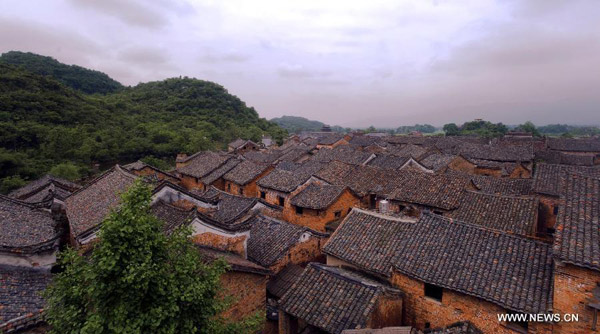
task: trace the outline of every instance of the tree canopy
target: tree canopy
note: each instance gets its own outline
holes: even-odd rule
[[[88,259],[73,250],[67,250],[60,254],[60,261],[63,271],[55,275],[53,282],[46,292],[47,306],[45,312],[53,333],[135,334],[155,333],[174,334],[208,333],[221,334],[251,333],[256,331],[259,322],[253,318],[238,323],[228,322],[218,315],[227,307],[226,299],[221,298],[220,276],[228,269],[226,263],[220,260],[210,263],[203,262],[197,250],[190,240],[191,230],[181,227],[168,237],[163,231],[165,225],[150,212],[151,188],[139,181],[132,188],[122,195],[122,204],[105,219],[99,233],[99,240]]]
[[[508,127],[501,123],[492,123],[488,121],[480,120],[474,120],[476,121],[466,122],[459,127],[455,124],[451,123],[444,125],[443,129],[447,135],[473,135],[487,137],[499,137],[504,135],[508,131]]]
[[[172,163],[177,153],[182,152],[190,154],[202,150],[224,149],[229,142],[239,137],[259,141],[263,135],[269,135],[275,140],[281,143],[288,133],[275,124],[259,117],[257,112],[235,96],[229,94],[225,88],[214,83],[190,78],[174,78],[122,88],[113,93],[89,95],[64,84],[52,75],[41,75],[22,67],[0,63],[0,189],[5,192],[18,185],[19,181],[35,179],[58,165],[69,163],[77,166],[83,177],[95,163],[105,167],[117,162],[126,163],[150,156],[167,164]]]

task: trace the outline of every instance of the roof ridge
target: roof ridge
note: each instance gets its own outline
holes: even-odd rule
[[[463,191],[470,193],[478,195],[501,198],[524,199],[522,200],[537,200],[537,197],[533,195],[526,195],[506,194],[486,193],[479,191],[472,190],[468,189],[466,189]]]
[[[314,262],[312,262],[307,265],[320,271],[324,271],[340,279],[364,286],[368,288],[373,290],[377,290],[383,292],[385,288],[401,291],[401,290],[393,288],[392,286],[386,286],[386,283],[382,282],[379,282],[374,279],[370,278],[365,275],[360,273],[360,271],[356,271],[336,266],[332,266]],[[349,275],[345,275],[339,271],[346,271]]]
[[[355,211],[359,213],[365,214],[383,219],[388,220],[407,223],[414,223],[418,221],[418,219],[414,219],[414,220],[388,215],[381,213],[368,210],[361,209],[357,207],[353,207],[351,213]],[[348,217],[349,215],[345,216]],[[346,220],[347,218],[343,219]]]

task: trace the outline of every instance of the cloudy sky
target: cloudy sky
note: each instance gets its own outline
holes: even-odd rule
[[[270,118],[285,115],[296,115],[344,126],[370,126],[392,127],[417,123],[443,124],[480,118],[510,124],[531,120],[537,123],[600,124],[600,1],[594,0],[302,0],[0,0],[0,53],[12,50],[29,51],[51,56],[62,62],[100,70],[126,85],[178,76],[188,76],[217,82],[255,108],[262,117]]]

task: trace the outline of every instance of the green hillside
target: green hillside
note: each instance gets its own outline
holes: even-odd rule
[[[0,63],[17,66],[33,73],[45,76],[49,76],[69,87],[90,94],[98,93],[103,94],[119,91],[123,88],[122,84],[114,80],[104,73],[88,69],[75,65],[69,65],[63,64],[52,58],[31,53],[27,53],[16,51],[11,51],[0,55]]]
[[[271,119],[270,121],[275,123],[284,129],[291,133],[297,133],[303,131],[320,131],[325,124],[321,122],[307,119],[303,117],[291,116],[281,116],[283,117],[275,118]]]
[[[150,156],[171,162],[178,152],[192,153],[200,150],[225,148],[227,143],[238,137],[259,140],[264,133],[280,141],[288,134],[275,124],[259,117],[256,111],[215,83],[189,78],[174,78],[124,88],[115,93],[89,95],[67,86],[50,76],[42,76],[16,66],[0,64],[0,191],[5,192],[23,183],[23,180],[33,179],[49,171],[69,174],[72,178],[86,175],[95,163],[105,166],[118,162],[123,163]]]

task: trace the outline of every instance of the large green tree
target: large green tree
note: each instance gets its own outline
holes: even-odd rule
[[[221,297],[220,277],[227,269],[225,262],[220,260],[212,263],[206,263],[202,261],[197,250],[190,240],[190,230],[183,228],[168,236],[163,233],[163,223],[150,213],[151,189],[139,181],[122,196],[122,205],[105,219],[99,232],[99,239],[89,259],[72,250],[62,252],[60,263],[64,270],[56,275],[52,284],[46,292],[47,303],[46,314],[53,333],[110,334],[140,334],[153,333],[176,334],[201,333],[230,334],[255,332],[259,322],[257,317],[239,323],[229,322],[219,316],[226,306],[225,299]]]

